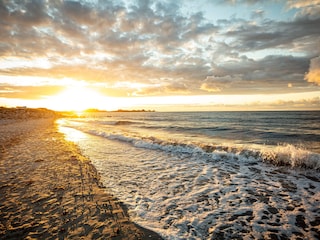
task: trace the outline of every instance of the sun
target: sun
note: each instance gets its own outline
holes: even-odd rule
[[[89,108],[99,108],[103,107],[104,109],[108,108],[108,101],[107,97],[103,96],[98,92],[88,87],[76,86],[78,87],[72,86],[74,87],[69,87],[64,90],[58,94],[47,99],[48,101],[49,108],[56,110],[67,111],[77,111],[77,112],[85,110]]]

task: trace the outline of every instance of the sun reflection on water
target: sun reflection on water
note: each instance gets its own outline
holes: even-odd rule
[[[82,132],[72,128],[64,126],[68,124],[66,124],[66,120],[60,119],[56,122],[58,123],[58,127],[59,131],[63,133],[65,136],[66,140],[74,142],[79,142],[77,141],[83,140],[87,138],[86,134]]]

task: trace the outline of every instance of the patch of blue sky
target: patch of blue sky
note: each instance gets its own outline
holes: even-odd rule
[[[220,3],[223,1],[198,0],[200,1],[186,1],[182,7],[181,12],[187,15],[191,15],[197,12],[202,12],[204,17],[210,22],[216,24],[220,20],[231,19],[237,19],[252,20],[254,17],[257,21],[259,18],[264,19],[271,19],[277,21],[289,21],[293,19],[298,9],[289,9],[286,5],[286,1],[260,1],[255,4],[232,4]]]

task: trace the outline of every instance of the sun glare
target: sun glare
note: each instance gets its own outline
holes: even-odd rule
[[[106,102],[106,97],[103,97],[101,94],[94,90],[89,88],[83,87],[70,87],[58,94],[48,99],[50,107],[51,108],[57,110],[63,110],[82,111],[89,108],[98,108],[100,107],[102,103]]]

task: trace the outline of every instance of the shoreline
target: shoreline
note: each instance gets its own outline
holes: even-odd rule
[[[0,239],[13,239],[20,238],[25,239],[44,238],[77,239],[81,238],[90,239],[162,239],[159,235],[132,222],[121,202],[112,195],[106,192],[100,180],[99,174],[88,158],[81,155],[79,148],[73,143],[66,141],[63,134],[58,132],[54,117],[50,114],[47,118],[29,117],[14,117],[0,118],[0,220]]]

